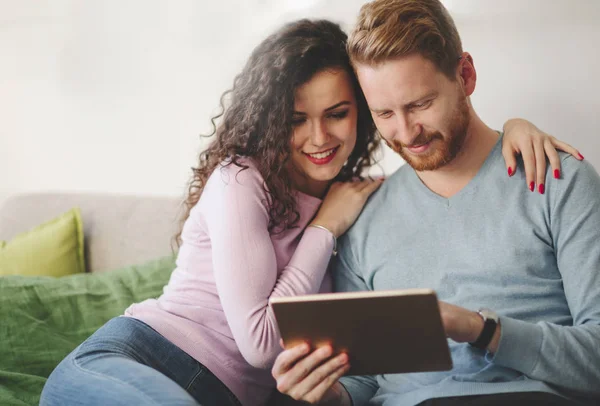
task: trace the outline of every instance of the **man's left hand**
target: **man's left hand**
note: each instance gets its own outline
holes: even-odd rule
[[[443,325],[447,336],[457,342],[475,342],[483,330],[484,324],[482,317],[476,312],[457,306],[439,300],[440,309]],[[498,324],[493,337],[487,348],[492,353],[496,352],[500,339],[501,326]]]

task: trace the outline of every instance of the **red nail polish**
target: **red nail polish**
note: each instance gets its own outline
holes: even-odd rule
[[[559,179],[560,177],[560,171],[559,169],[555,169],[554,172],[554,177],[555,179]]]
[[[540,194],[544,194],[545,188],[544,184],[540,184],[538,188],[538,190]]]
[[[530,191],[534,192],[532,191],[534,191],[534,186],[535,186],[534,182],[531,182],[529,186]]]
[[[580,153],[578,153],[579,156],[582,161],[584,158],[584,156]]]
[[[508,175],[509,177],[512,176],[513,172],[512,168],[510,166],[508,169]]]

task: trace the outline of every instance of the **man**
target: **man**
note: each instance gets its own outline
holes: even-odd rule
[[[576,401],[590,401],[600,395],[600,177],[589,164],[562,155],[562,181],[547,186],[530,184],[530,190],[513,186],[502,172],[501,135],[484,124],[475,112],[469,98],[476,86],[476,72],[471,54],[463,52],[460,38],[452,19],[439,0],[377,0],[364,6],[347,45],[361,85],[382,138],[409,163],[387,179],[365,208],[357,222],[339,242],[339,253],[334,268],[335,288],[342,291],[417,288],[432,288],[436,291],[454,363],[452,371],[367,377],[341,377],[348,368],[348,357],[344,354],[334,357],[327,346],[309,354],[308,346],[299,346],[282,352],[272,370],[280,390],[296,399],[322,404],[362,405],[368,403],[389,405],[520,404],[571,404]],[[524,177],[522,167],[515,176]]]

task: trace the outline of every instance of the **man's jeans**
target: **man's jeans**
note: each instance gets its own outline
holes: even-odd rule
[[[540,392],[524,392],[520,393],[502,393],[486,395],[465,396],[431,399],[418,404],[417,406],[504,406],[508,405],[513,406],[573,406],[582,405],[581,403],[575,402],[550,393]]]
[[[205,367],[143,322],[126,316],[112,319],[66,357],[51,374],[43,390],[40,405],[64,406],[71,405],[196,405],[209,406],[218,405],[227,406],[231,405],[240,406],[239,402],[226,386]]]

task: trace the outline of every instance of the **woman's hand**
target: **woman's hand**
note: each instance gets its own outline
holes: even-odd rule
[[[328,345],[315,349],[312,353],[308,344],[304,343],[285,350],[278,356],[272,369],[272,375],[276,379],[278,390],[296,400],[321,405],[331,404],[338,405],[350,405],[351,403],[348,393],[338,381],[350,368],[347,354],[342,353],[334,356],[332,347]]]
[[[314,225],[320,225],[331,231],[337,238],[345,232],[355,221],[360,213],[368,198],[383,182],[383,178],[373,180],[342,182],[337,182],[332,184],[317,214],[311,223]]]
[[[526,176],[527,187],[533,192],[537,184],[538,192],[543,194],[545,189],[546,163],[546,156],[550,162],[554,178],[559,179],[561,166],[557,150],[561,150],[570,154],[580,161],[584,159],[577,149],[540,130],[527,120],[519,119],[510,119],[504,125],[505,134],[503,140],[502,151],[507,167],[508,175],[512,176],[517,169],[516,155],[520,153],[523,159]]]

